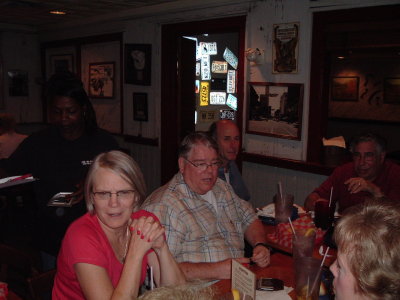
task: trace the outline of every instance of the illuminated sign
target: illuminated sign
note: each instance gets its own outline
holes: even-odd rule
[[[200,83],[199,80],[195,80],[195,93],[198,94],[199,92],[200,87]]]
[[[196,64],[196,70],[195,74],[196,76],[200,76],[200,64],[198,61]]]
[[[227,107],[228,106],[236,111],[237,109],[237,99],[234,95],[230,94],[229,93],[226,103]]]
[[[209,93],[209,82],[203,82],[203,80],[200,84],[200,106],[206,106],[208,105]]]
[[[227,62],[223,61],[213,61],[212,64],[212,72],[215,73],[227,73],[228,71],[228,66]]]
[[[217,43],[215,42],[208,43],[206,42],[200,42],[199,44],[199,48],[198,52],[202,55],[216,55],[217,53]]]
[[[227,93],[235,93],[236,91],[236,71],[232,70],[229,70],[227,76]]]
[[[210,92],[210,104],[213,105],[224,105],[226,101],[226,93],[224,92]]]
[[[201,59],[201,79],[204,80],[209,80],[211,79],[210,64],[210,59],[209,55],[203,55]]]
[[[223,58],[235,69],[237,69],[238,63],[238,58],[236,57],[232,51],[227,48],[225,48],[225,50],[223,54]]]
[[[220,118],[221,120],[225,119],[234,120],[235,118],[235,112],[234,110],[230,110],[224,109],[225,110],[220,110]]]

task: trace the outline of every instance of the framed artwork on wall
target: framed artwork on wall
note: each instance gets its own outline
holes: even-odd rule
[[[384,81],[384,103],[391,104],[400,104],[400,78],[385,78]]]
[[[148,86],[151,85],[151,52],[152,48],[151,44],[125,44],[125,83]]]
[[[273,62],[272,73],[276,74],[279,73],[298,73],[298,55],[299,33],[299,28],[300,24],[296,22],[297,23],[293,23],[273,24],[273,43],[272,60]]]
[[[64,71],[68,71],[73,73],[75,72],[74,63],[74,58],[72,54],[64,54],[60,55],[52,55],[49,57],[50,63],[49,62],[50,70],[50,74],[47,75],[50,76],[56,73],[59,73]]]
[[[247,99],[248,103],[246,129],[247,133],[260,135],[271,136],[287,139],[297,140],[301,140],[301,135],[303,95],[304,84],[288,83],[254,82],[248,82],[248,92]]]
[[[331,86],[331,101],[358,101],[359,95],[359,77],[353,76],[355,77],[332,77]]]
[[[114,84],[115,62],[101,62],[99,63],[89,63],[89,96],[95,98],[114,98]]]
[[[29,95],[28,73],[27,71],[19,70],[10,70],[7,72],[8,76],[8,82],[9,96],[16,97],[24,97]]]
[[[148,108],[147,93],[133,93],[133,119],[136,121],[143,121],[147,122],[148,120]]]

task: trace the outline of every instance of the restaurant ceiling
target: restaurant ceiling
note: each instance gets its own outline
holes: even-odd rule
[[[106,15],[112,13],[121,12],[130,9],[136,9],[159,4],[178,2],[180,0],[0,0],[0,23],[13,24],[32,26],[47,26],[54,24],[65,23],[71,21],[83,20],[83,19]],[[48,13],[53,10],[62,10],[68,14],[62,15],[55,15]]]

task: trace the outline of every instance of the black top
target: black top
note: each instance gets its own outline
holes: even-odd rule
[[[57,253],[62,238],[66,229],[71,222],[86,212],[84,200],[70,208],[47,207],[47,203],[53,195],[59,192],[75,192],[77,189],[76,185],[82,183],[90,165],[95,156],[103,152],[120,149],[117,143],[112,135],[101,129],[96,130],[92,135],[85,135],[73,141],[65,140],[54,126],[33,134],[25,139],[9,159],[0,161],[0,168],[4,168],[10,176],[30,173],[39,180],[33,183],[37,211],[36,216],[39,236],[41,248],[51,253]],[[44,244],[54,244],[48,247]]]

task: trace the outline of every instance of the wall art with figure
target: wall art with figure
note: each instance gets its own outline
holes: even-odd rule
[[[125,83],[140,85],[144,85],[146,86],[151,85],[151,44],[125,44]]]
[[[95,98],[114,98],[114,74],[115,62],[102,62],[100,63],[89,63],[89,96]]]

